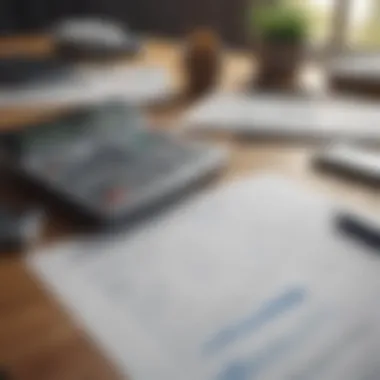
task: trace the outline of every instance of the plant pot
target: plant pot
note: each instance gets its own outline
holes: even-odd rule
[[[259,60],[258,77],[256,84],[260,89],[268,89],[293,90],[297,88],[298,75],[303,61],[303,43],[298,43],[264,42],[259,49],[258,62]]]
[[[213,32],[206,30],[198,30],[189,36],[184,57],[184,63],[186,87],[186,94],[190,97],[195,97],[203,95],[215,87],[219,78],[221,63],[221,51],[219,39]]]

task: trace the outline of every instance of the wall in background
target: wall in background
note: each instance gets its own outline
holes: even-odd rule
[[[44,29],[49,26],[55,21],[61,18],[85,14],[89,8],[89,0],[67,0],[63,1],[57,0],[0,0],[0,33],[5,34],[24,33]]]
[[[173,36],[181,36],[198,26],[207,26],[215,28],[226,42],[239,45],[245,42],[246,29],[245,16],[247,7],[253,1],[263,1],[261,0],[63,0],[0,0],[0,34],[19,33],[44,29],[61,18],[85,15],[102,15],[114,18],[129,25],[133,29],[137,31]]]
[[[123,2],[123,10],[118,14],[123,14],[125,18],[129,20],[132,28],[139,31],[157,33],[172,36],[182,36],[198,26],[206,26],[211,27],[218,31],[225,40],[233,44],[242,44],[245,39],[245,15],[247,4],[250,0],[135,0]]]

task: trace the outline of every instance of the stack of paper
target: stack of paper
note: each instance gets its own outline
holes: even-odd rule
[[[26,106],[30,107],[55,106],[87,105],[112,99],[117,99],[134,104],[146,104],[164,100],[173,95],[173,90],[169,76],[165,70],[155,67],[119,67],[115,68],[78,68],[66,77],[49,82],[10,89],[0,89],[0,108],[5,107]]]
[[[280,138],[302,138],[358,140],[369,141],[380,140],[380,110],[377,104],[356,101],[347,99],[309,98],[281,95],[223,93],[213,95],[203,100],[187,113],[184,118],[183,125],[186,130],[219,131],[227,131],[232,133],[257,136]]]

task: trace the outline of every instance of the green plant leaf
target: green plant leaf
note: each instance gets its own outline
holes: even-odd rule
[[[281,4],[258,7],[252,7],[249,14],[249,30],[265,41],[297,43],[304,41],[307,37],[309,29],[309,25],[307,13],[302,7]]]

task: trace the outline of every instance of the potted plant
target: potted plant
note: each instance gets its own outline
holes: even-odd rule
[[[257,44],[258,71],[257,84],[260,88],[273,89],[292,89],[296,84],[297,75],[303,59],[304,48],[308,33],[308,23],[306,12],[299,6],[292,5],[276,2],[276,4],[253,8],[250,17],[250,29],[257,38],[258,46]]]

